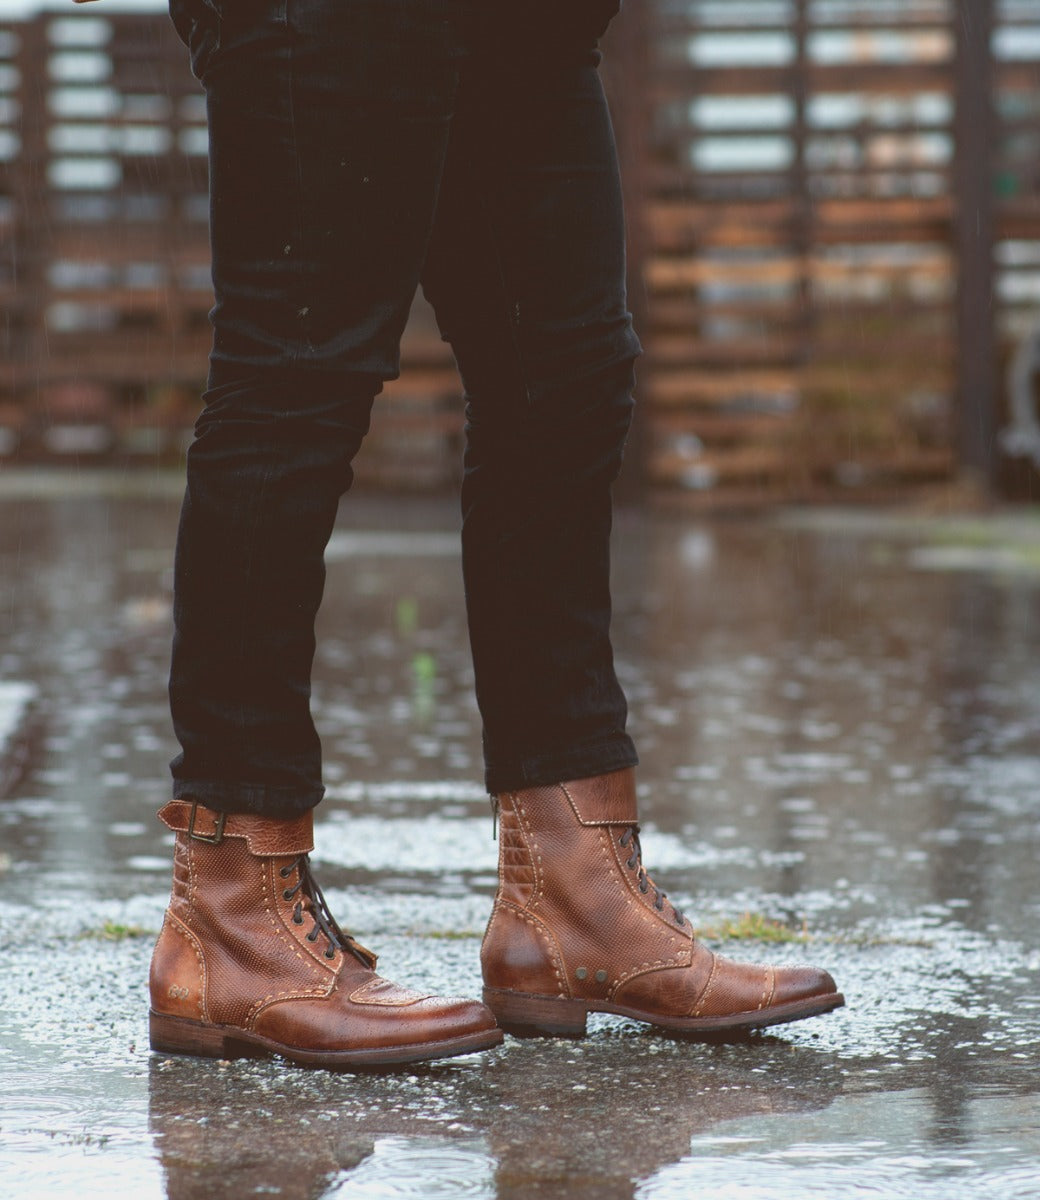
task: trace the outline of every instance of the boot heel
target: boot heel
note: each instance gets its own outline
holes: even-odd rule
[[[150,1046],[154,1051],[217,1058],[229,1058],[236,1057],[231,1041],[220,1028],[195,1021],[150,1011],[149,1018]]]
[[[483,988],[483,1002],[492,1010],[500,1029],[519,1037],[546,1036],[583,1037],[586,1032],[587,1009],[584,1001],[561,998],[526,994],[487,987]]]

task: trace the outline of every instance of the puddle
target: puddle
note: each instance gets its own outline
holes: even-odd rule
[[[388,1075],[339,1076],[256,1063],[162,1059],[147,1052],[145,973],[168,890],[169,837],[153,818],[167,794],[165,762],[174,752],[165,708],[170,555],[177,519],[177,488],[164,484],[132,498],[125,480],[67,493],[53,477],[20,494],[8,481],[0,491],[0,571],[8,620],[0,630],[0,744],[25,748],[0,817],[0,1191],[34,1197],[352,1197],[604,1198],[879,1196],[916,1200],[1015,1200],[1040,1194],[1038,851],[1040,847],[1040,608],[1035,575],[1002,569],[1002,525],[960,532],[982,555],[956,558],[953,534],[865,513],[709,523],[622,513],[616,530],[616,646],[640,753],[646,866],[700,928],[784,926],[795,942],[712,942],[730,953],[760,960],[818,962],[835,972],[849,1000],[846,1010],[734,1044],[688,1044],[615,1018],[593,1018],[586,1042],[507,1042],[493,1053]],[[455,541],[455,504],[429,501],[346,505],[333,545],[315,674],[315,706],[327,749],[329,793],[318,819],[317,869],[332,906],[393,977],[433,990],[479,994],[479,941],[494,886],[495,846],[484,792]],[[1006,533],[1014,556],[1029,561],[1040,530],[1020,520]]]

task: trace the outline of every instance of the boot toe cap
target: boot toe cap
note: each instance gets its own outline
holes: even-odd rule
[[[805,1000],[837,994],[838,990],[834,979],[828,972],[820,968],[804,965],[776,968],[776,982],[773,997],[774,1004]]]
[[[490,1032],[498,1028],[495,1016],[487,1006],[478,1000],[455,997],[441,997],[437,996],[423,1002],[415,1016],[420,1019],[420,1012],[425,1016],[431,1033],[446,1036],[464,1036]]]

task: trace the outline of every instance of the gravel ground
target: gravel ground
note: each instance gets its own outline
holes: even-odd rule
[[[153,1056],[147,1048],[146,965],[168,892],[170,838],[153,818],[166,796],[165,761],[174,753],[164,700],[177,483],[169,478],[6,476],[0,489],[0,954],[0,1196],[63,1197],[502,1197],[799,1197],[1012,1200],[1040,1195],[1040,988],[1040,806],[1040,523],[1031,512],[968,520],[829,511],[712,522],[623,512],[616,534],[616,644],[639,750],[645,864],[716,947],[751,958],[818,961],[838,977],[848,1008],[734,1043],[687,1043],[614,1018],[593,1018],[585,1041],[507,1041],[494,1052],[387,1074],[336,1075],[258,1061],[219,1063]],[[316,867],[334,910],[380,957],[387,976],[455,993],[479,994],[478,944],[494,886],[495,849],[481,772],[451,504],[361,500],[346,505],[328,554],[329,581],[315,669],[315,709],[326,747],[329,794],[318,815]],[[770,945],[771,921],[791,939]]]

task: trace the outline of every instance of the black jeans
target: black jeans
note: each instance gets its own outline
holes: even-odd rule
[[[208,94],[214,339],[205,404],[191,447],[176,558],[171,705],[182,753],[172,763],[175,796],[195,798],[217,809],[284,815],[314,806],[322,796],[320,748],[309,706],[314,620],[324,586],[323,552],[377,393],[398,372],[399,338],[420,281],[461,369],[466,405],[462,543],[466,598],[490,792],[580,777],[635,763],[609,638],[610,487],[619,469],[632,406],[632,364],[640,350],[625,303],[623,216],[612,131],[598,75],[597,40],[618,4],[611,0],[240,0],[171,0],[171,12]]]

